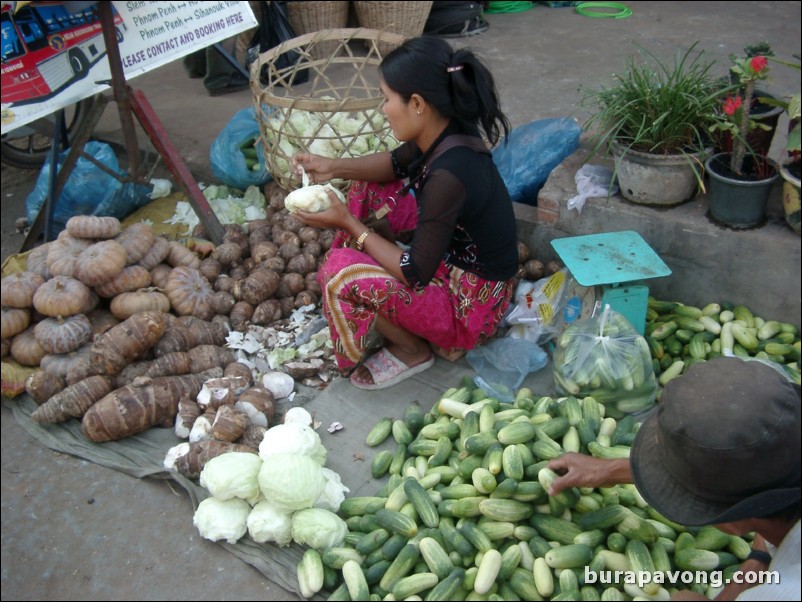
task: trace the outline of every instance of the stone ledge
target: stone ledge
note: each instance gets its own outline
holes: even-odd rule
[[[707,215],[707,202],[704,194],[675,207],[657,208],[634,204],[618,195],[607,198],[589,198],[581,214],[567,208],[567,201],[576,194],[575,174],[589,153],[581,147],[555,169],[539,193],[537,207],[515,203],[519,239],[527,243],[538,257],[544,260],[557,258],[550,241],[557,238],[631,229],[638,232],[672,270],[670,276],[646,282],[652,294],[662,299],[675,300],[694,305],[723,301],[744,304],[761,317],[789,322],[800,327],[801,288],[800,267],[801,239],[785,222],[781,201],[782,180],[778,180],[769,202],[767,222],[760,227],[747,230],[735,230],[715,224]],[[610,162],[594,158],[592,162],[610,166]]]

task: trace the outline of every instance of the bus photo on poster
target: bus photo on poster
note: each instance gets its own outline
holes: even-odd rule
[[[106,52],[96,3],[83,3],[86,7],[72,11],[62,2],[28,4],[14,11],[10,5],[4,4],[0,14],[2,29],[2,102],[4,106],[14,106],[43,101],[87,76],[91,67],[105,56]],[[119,14],[114,9],[115,34],[119,43],[124,39],[125,27]]]

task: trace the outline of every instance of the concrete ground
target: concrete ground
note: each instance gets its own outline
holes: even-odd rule
[[[2,410],[2,566],[0,570],[3,600],[298,600],[219,546],[201,539],[192,524],[192,508],[185,494],[164,482],[133,478],[77,458],[50,451],[20,428],[5,403]],[[778,57],[787,59],[800,51],[800,1],[769,2],[627,2],[633,13],[628,19],[594,19],[577,15],[573,9],[538,6],[524,13],[487,15],[491,28],[481,36],[453,41],[479,51],[494,72],[505,111],[515,126],[546,117],[585,116],[576,107],[582,85],[598,85],[624,66],[625,60],[639,45],[665,57],[696,42],[725,74],[730,53],[740,53],[745,45],[767,40]],[[519,231],[540,258],[553,253],[548,241],[559,236],[624,229],[637,229],[671,264],[674,274],[659,285],[659,293],[686,300],[686,295],[733,295],[745,302],[769,296],[764,315],[800,324],[799,276],[800,238],[782,223],[775,195],[768,224],[746,233],[730,232],[709,223],[701,199],[671,210],[639,209],[617,198],[585,209],[581,217],[566,211],[563,203],[572,194],[579,154],[554,174],[541,195],[559,215],[547,224],[535,208],[519,208]],[[234,113],[251,103],[249,91],[213,98],[206,94],[200,80],[187,79],[179,61],[130,81],[131,86],[143,90],[164,124],[167,133],[199,180],[210,181],[209,146]],[[15,253],[23,239],[13,228],[14,219],[24,215],[24,201],[37,175],[2,166],[2,258]],[[799,90],[799,73],[775,66],[766,86],[781,97]],[[120,139],[113,105],[106,112],[97,133],[100,138]],[[688,248],[706,248],[694,259],[682,251]],[[390,389],[379,394],[382,399],[395,399],[399,392]],[[439,361],[428,377],[435,379],[444,368]],[[422,402],[434,403],[430,392],[421,390]],[[417,394],[406,386],[404,396]],[[777,142],[772,153],[779,158]]]

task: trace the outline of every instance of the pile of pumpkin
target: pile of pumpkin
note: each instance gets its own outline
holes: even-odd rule
[[[247,332],[251,326],[267,326],[288,318],[296,309],[318,304],[320,289],[315,277],[319,259],[331,245],[333,232],[306,227],[284,208],[285,191],[271,182],[265,190],[269,200],[266,219],[225,226],[224,240],[217,246],[203,239],[203,231],[182,242],[158,235],[145,221],[122,228],[116,217],[74,216],[56,240],[36,247],[26,257],[25,271],[10,274],[2,280],[2,394],[12,397],[26,391],[41,406],[33,418],[45,422],[61,422],[75,417],[83,420],[85,435],[95,441],[119,439],[154,425],[174,422],[180,399],[195,401],[206,379],[243,374],[235,350],[225,345],[230,331]],[[529,248],[519,242],[520,277],[534,280],[546,274],[550,266],[530,257]],[[246,389],[239,381],[236,387],[223,387],[232,401]],[[141,417],[134,419],[126,403],[142,407]],[[102,398],[109,409],[97,404]]]

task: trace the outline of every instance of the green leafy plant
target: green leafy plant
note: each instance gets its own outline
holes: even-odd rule
[[[800,122],[801,122],[800,111],[800,93],[796,93],[787,100],[775,99],[768,99],[760,98],[761,102],[781,107],[787,112],[789,120],[789,128],[786,143],[786,149],[790,155],[792,163],[798,163],[800,159],[801,144],[802,140]],[[800,55],[794,55],[796,62],[787,61],[774,58],[770,58],[769,60],[799,71],[802,66],[800,59]]]
[[[628,149],[655,154],[689,154],[701,152],[710,144],[710,129],[721,120],[719,109],[722,85],[712,74],[713,61],[705,61],[703,51],[696,51],[696,43],[683,53],[675,55],[672,63],[663,62],[651,52],[642,49],[634,56],[629,58],[624,72],[614,75],[612,84],[598,89],[586,90],[580,101],[580,105],[593,111],[583,128],[590,133],[594,154],[607,147],[613,141]]]

